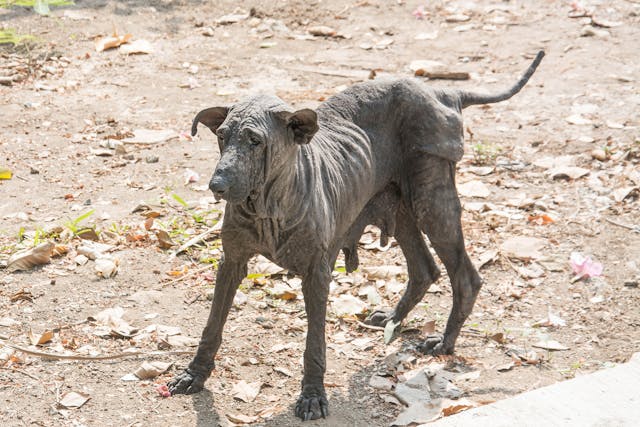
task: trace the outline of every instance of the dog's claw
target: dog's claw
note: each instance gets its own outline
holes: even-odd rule
[[[394,314],[392,310],[386,310],[378,309],[373,312],[365,319],[364,323],[369,325],[383,327],[392,319]]]
[[[180,394],[193,394],[202,391],[206,378],[204,375],[193,373],[187,369],[169,382],[167,386],[171,395]]]
[[[417,350],[425,354],[435,355],[434,356],[452,353],[447,351],[444,348],[444,339],[442,335],[436,334],[427,336],[425,340],[417,346]]]
[[[327,417],[329,413],[328,408],[328,403],[323,387],[305,387],[296,404],[295,415],[304,421],[314,420]]]

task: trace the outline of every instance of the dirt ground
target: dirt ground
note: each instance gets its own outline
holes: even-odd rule
[[[421,60],[440,61],[445,69],[471,73],[469,81],[425,80],[425,84],[493,91],[512,85],[540,48],[548,54],[527,87],[508,102],[465,110],[466,155],[458,166],[466,243],[472,259],[484,262],[480,271],[485,284],[457,345],[456,357],[440,359],[449,370],[478,373],[453,381],[465,398],[480,405],[623,362],[640,349],[640,87],[640,1],[392,1],[388,0],[243,2],[241,11],[233,1],[76,1],[74,6],[52,8],[51,17],[42,17],[25,8],[0,9],[0,26],[37,37],[32,44],[0,47],[0,76],[12,76],[13,84],[0,86],[0,168],[10,168],[13,178],[0,181],[0,261],[6,264],[15,252],[51,240],[64,252],[48,264],[16,272],[0,269],[0,417],[6,425],[80,426],[229,425],[241,415],[261,426],[294,426],[293,406],[299,390],[306,323],[298,282],[287,275],[265,271],[265,262],[254,262],[228,321],[216,369],[200,395],[162,398],[155,389],[185,367],[191,356],[169,352],[192,350],[207,317],[219,248],[215,230],[202,242],[175,256],[158,245],[165,230],[178,245],[214,227],[223,208],[205,188],[219,155],[215,138],[206,130],[193,139],[187,135],[194,114],[209,106],[227,105],[256,92],[274,93],[296,107],[312,107],[347,86],[370,77],[412,76],[411,62]],[[360,270],[348,276],[337,266],[328,326],[328,368],[326,379],[332,416],[308,425],[335,426],[389,426],[404,407],[388,393],[368,385],[373,373],[388,374],[384,358],[400,351],[412,355],[411,368],[434,360],[411,351],[431,322],[442,332],[452,301],[447,277],[441,278],[410,316],[399,339],[385,347],[382,332],[361,327],[354,315],[340,315],[337,304],[353,295],[368,309],[396,304],[402,287],[404,261],[396,245],[385,251],[371,243],[378,233],[373,229],[362,238]],[[83,227],[91,227],[119,265],[116,276],[102,279],[95,272],[96,262],[77,259]],[[153,53],[127,55],[117,49],[95,52],[94,39],[114,32],[150,42]],[[602,276],[574,281],[569,260],[572,251],[588,255],[605,267]],[[125,381],[144,361],[173,362],[168,372],[149,380]],[[122,307],[127,324],[116,322],[121,334],[105,333],[96,314],[112,307]],[[100,360],[52,360],[37,352],[80,356],[113,355],[132,350],[158,354]],[[122,143],[138,129],[169,131],[156,143]],[[241,380],[260,385],[259,395],[247,403],[234,397],[234,386]],[[60,404],[69,391],[91,397],[79,409]],[[568,350],[550,351],[533,345],[550,338]],[[34,347],[28,332],[54,332]],[[323,37],[308,34],[316,26],[328,26]],[[551,313],[554,326],[533,326]],[[1,344],[19,345],[33,352],[26,353]]]

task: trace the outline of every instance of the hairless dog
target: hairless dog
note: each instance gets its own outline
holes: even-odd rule
[[[466,253],[461,224],[461,208],[455,185],[455,168],[463,153],[462,109],[469,106],[503,101],[519,92],[537,68],[545,53],[540,51],[525,73],[513,87],[499,94],[486,95],[464,90],[430,88],[414,79],[376,81],[357,84],[330,98],[316,109],[294,110],[276,96],[255,96],[229,107],[208,108],[198,113],[193,121],[192,134],[196,135],[198,123],[202,123],[217,135],[221,156],[209,185],[214,195],[227,201],[221,235],[224,255],[218,270],[212,307],[195,356],[185,371],[168,383],[171,394],[200,392],[214,367],[214,358],[221,344],[223,327],[238,286],[247,273],[247,264],[252,255],[261,254],[303,279],[302,288],[308,323],[302,390],[295,407],[295,414],[304,420],[328,416],[328,404],[323,383],[325,368],[325,321],[331,274],[340,249],[344,251],[347,270],[352,271],[358,266],[357,243],[365,227],[370,224],[380,227],[383,244],[390,235],[396,239],[406,259],[409,280],[404,294],[393,311],[374,311],[366,321],[375,325],[386,325],[390,320],[399,324],[422,298],[440,273],[423,237],[424,232],[446,268],[453,290],[453,305],[443,336],[429,336],[419,347],[424,353],[451,354],[462,326],[472,309],[481,286],[481,279]]]

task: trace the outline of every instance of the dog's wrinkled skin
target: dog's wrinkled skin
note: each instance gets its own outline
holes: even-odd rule
[[[306,109],[295,111],[275,96],[257,96],[228,108],[216,107],[201,111],[194,120],[192,134],[201,122],[218,136],[221,157],[209,186],[216,196],[228,201],[222,229],[224,257],[218,272],[212,308],[195,357],[186,370],[168,383],[171,394],[199,392],[214,367],[214,357],[221,343],[223,327],[238,286],[247,273],[247,262],[254,254],[261,254],[304,279],[302,287],[308,321],[302,390],[295,409],[296,415],[305,420],[328,416],[328,404],[323,384],[325,368],[325,318],[331,273],[339,251],[343,250],[349,272],[358,267],[357,243],[366,225],[374,224],[381,228],[382,238],[395,237],[406,259],[409,279],[404,295],[392,313],[374,312],[367,321],[376,325],[402,321],[440,274],[422,235],[424,231],[446,268],[453,288],[453,305],[443,337],[429,337],[420,347],[423,352],[434,354],[451,354],[463,323],[470,313],[481,285],[481,280],[466,253],[460,221],[461,209],[455,185],[455,164],[463,155],[462,107],[506,100],[519,91],[533,73],[543,56],[542,51],[518,83],[508,91],[495,95],[480,95],[464,91],[431,89],[412,79],[358,84],[331,98],[314,111]]]

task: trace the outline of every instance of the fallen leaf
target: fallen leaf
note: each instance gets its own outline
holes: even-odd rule
[[[478,406],[478,404],[465,398],[462,398],[457,400],[447,400],[443,401],[442,408],[442,413],[444,417],[450,416],[458,413]]]
[[[516,362],[515,364],[513,361],[506,364],[497,366],[496,368],[498,372],[504,372],[509,371],[512,369],[516,366]]]
[[[114,277],[118,271],[119,259],[103,258],[99,258],[95,260],[95,270],[98,276],[102,278],[109,278]]]
[[[173,364],[172,362],[158,362],[160,361],[149,362],[145,361],[134,373],[135,376],[142,380],[152,379],[166,372]]]
[[[527,219],[529,221],[527,222],[532,222],[538,225],[547,225],[555,222],[551,217],[546,214],[539,214],[537,215],[529,215]]]
[[[248,383],[243,380],[239,380],[233,387],[231,392],[234,398],[248,403],[253,402],[259,393],[262,386],[262,382],[254,382]]]
[[[551,312],[551,307],[548,307],[548,313],[546,318],[541,320],[537,322],[532,325],[534,327],[559,327],[566,326],[566,321]]]
[[[171,237],[169,235],[165,230],[157,229],[154,232],[158,241],[158,246],[162,249],[169,249],[172,247],[177,245],[176,243],[172,241]]]
[[[50,258],[55,245],[53,242],[45,242],[33,248],[20,251],[11,256],[8,260],[6,269],[10,272],[27,270],[35,266],[46,264],[50,262]]]
[[[287,271],[286,270],[272,262],[266,258],[262,256],[257,256],[255,265],[252,272],[257,274],[270,275],[281,274]]]
[[[40,334],[34,334],[31,329],[30,329],[28,334],[30,342],[34,345],[41,345],[51,341],[54,336],[54,332],[50,330],[48,330]]]
[[[559,167],[548,170],[547,173],[552,179],[577,179],[590,173],[589,169],[573,166],[565,166],[563,167]]]
[[[98,328],[94,333],[99,336],[112,335],[128,338],[138,331],[122,318],[124,314],[124,309],[120,307],[116,306],[114,307],[103,310],[94,316],[89,317],[88,320],[95,321],[98,325],[106,327],[102,329]]]
[[[137,129],[133,131],[134,136],[128,138],[122,139],[122,143],[133,144],[155,144],[160,143],[176,138],[179,136],[175,131],[169,130],[159,130],[141,129]]]
[[[524,236],[518,236],[507,239],[500,247],[502,254],[510,258],[520,259],[524,261],[541,259],[544,255],[539,251],[547,244],[546,240]]]
[[[538,342],[531,345],[534,347],[541,348],[543,349],[555,351],[560,351],[569,350],[569,347],[567,347],[557,341],[553,340],[542,340]]]
[[[287,283],[282,282],[278,282],[274,283],[273,287],[266,288],[267,292],[272,296],[284,300],[295,300],[298,295]]]
[[[578,125],[589,125],[593,122],[589,119],[584,117],[579,114],[573,114],[565,119],[569,124]]]
[[[199,343],[199,339],[187,336],[181,335],[174,335],[166,338],[166,342],[173,347],[196,347]]]
[[[337,34],[336,30],[330,27],[326,26],[314,26],[307,28],[307,32],[312,35],[314,36],[335,37]]]
[[[257,422],[260,418],[261,417],[255,416],[250,416],[239,414],[233,414],[227,413],[225,415],[229,421],[230,421],[237,424],[249,424]]]
[[[458,192],[461,196],[465,197],[476,198],[484,198],[488,197],[491,193],[489,189],[482,181],[477,180],[473,180],[457,186]]]
[[[504,335],[501,331],[490,336],[488,338],[500,344],[505,344],[506,342],[506,340]]]
[[[71,391],[62,396],[62,397],[58,403],[66,408],[79,408],[85,404],[85,403],[91,398],[85,395]]]
[[[405,426],[428,423],[437,419],[440,418],[442,410],[441,403],[441,399],[428,402],[421,402],[413,404],[400,413],[396,419],[390,424],[393,426]]]
[[[153,53],[153,48],[150,42],[141,38],[130,43],[121,46],[119,50],[120,53],[128,55],[135,54],[148,54]]]
[[[96,242],[84,241],[82,245],[77,247],[76,250],[78,254],[85,255],[88,259],[93,260],[104,257],[104,254],[114,249],[114,247],[110,245]]]
[[[100,38],[95,41],[95,48],[96,52],[101,52],[110,49],[115,48],[129,41],[133,37],[132,34],[127,34],[120,36],[114,31],[113,35]]]
[[[364,266],[362,270],[367,276],[368,279],[373,280],[378,279],[387,280],[392,279],[398,276],[406,274],[406,270],[401,266],[389,265],[383,266]]]
[[[392,341],[395,336],[396,330],[401,324],[401,322],[397,322],[391,319],[392,320],[389,320],[385,326],[384,331],[384,344],[388,344]]]
[[[487,250],[478,256],[474,261],[474,265],[477,270],[479,270],[484,266],[496,260],[498,255],[498,250]]]
[[[0,168],[0,180],[7,180],[11,179],[13,175],[11,170],[7,168],[1,167]]]
[[[621,202],[630,195],[633,191],[637,189],[638,187],[633,186],[629,186],[627,187],[623,187],[615,189],[612,193],[612,195],[615,201],[619,203]]]
[[[432,320],[427,322],[422,326],[421,331],[424,337],[432,334],[435,332],[435,328],[436,324],[435,320]]]
[[[395,386],[395,382],[387,377],[383,377],[375,374],[371,376],[369,382],[369,386],[375,389],[389,391],[393,390]]]
[[[352,295],[348,294],[344,294],[339,296],[332,301],[332,307],[337,316],[354,315],[362,314],[367,308],[367,304],[358,298]]]

